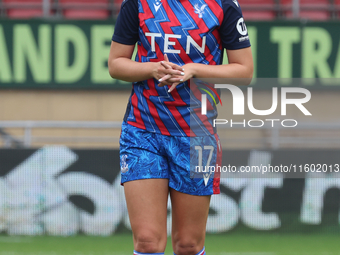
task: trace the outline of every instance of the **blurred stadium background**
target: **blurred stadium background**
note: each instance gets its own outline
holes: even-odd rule
[[[119,164],[118,143],[121,123],[130,93],[131,84],[114,80],[109,77],[106,63],[115,22],[121,4],[121,0],[0,0],[0,233],[0,255],[34,254],[95,255],[118,254],[132,254],[132,241],[123,192],[119,184]],[[272,87],[301,86],[311,91],[312,99],[305,105],[313,116],[304,116],[298,108],[289,105],[287,116],[281,116],[279,107],[270,117],[274,119],[295,119],[300,123],[296,128],[272,127],[253,128],[238,126],[220,128],[220,133],[224,150],[224,165],[257,166],[263,164],[286,165],[325,164],[333,167],[340,162],[340,0],[239,0],[247,25],[255,60],[254,103],[255,109],[269,109],[272,101]],[[208,222],[206,247],[209,255],[340,254],[340,179],[319,174],[320,179],[305,173],[303,176],[277,176],[270,178],[244,178],[237,176],[221,179],[222,194],[213,198]],[[230,120],[232,105],[230,92],[222,91],[223,108],[218,118]],[[269,118],[265,116],[254,116],[247,110],[244,116],[233,116],[234,121]],[[172,254],[170,245],[165,254]],[[171,211],[169,206],[169,227]]]

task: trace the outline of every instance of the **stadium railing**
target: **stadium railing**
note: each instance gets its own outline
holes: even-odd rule
[[[38,17],[53,18],[78,19],[101,19],[116,18],[118,14],[122,0],[32,0],[0,0],[0,17],[16,18],[34,18]],[[340,0],[238,0],[244,12],[245,19],[251,20],[295,19],[327,20],[340,18]]]
[[[23,142],[15,138],[6,132],[1,128],[0,129],[0,136],[4,142],[4,147],[7,148],[22,148],[23,146]]]
[[[328,20],[334,17],[335,19],[333,0],[280,0],[280,4],[281,14],[282,17],[286,17],[288,19],[297,19],[295,18],[304,19],[324,21]]]
[[[118,14],[121,2],[120,0],[45,0],[0,0],[0,17],[16,19],[42,18],[48,18],[83,19],[107,19],[111,17],[115,18]]]
[[[238,0],[238,3],[241,5],[244,17],[247,20],[273,20],[277,18],[279,13],[280,7],[277,1],[275,0]]]
[[[68,143],[66,144],[85,143],[90,144],[94,143],[105,144],[112,144],[113,146],[119,141],[119,137],[115,136],[71,136],[35,136],[32,131],[35,129],[52,129],[56,130],[67,129],[76,129],[80,130],[87,129],[101,130],[106,129],[112,130],[113,129],[119,130],[121,126],[121,122],[115,121],[111,122],[103,121],[0,121],[0,129],[6,130],[9,129],[19,129],[23,130],[23,135],[10,135],[18,141],[21,141],[24,147],[28,148],[34,146],[38,146],[35,144]],[[3,144],[4,147],[11,147],[8,142]]]
[[[78,147],[83,144],[87,146],[95,145],[95,147],[118,147],[119,136],[121,125],[121,121],[23,121],[0,121],[0,128],[7,136],[0,136],[0,140],[5,140],[9,138],[10,130],[22,130],[21,134],[17,135],[11,134],[11,141],[4,142],[2,146],[6,148],[15,147],[14,144],[28,148],[33,147],[40,147],[36,144],[62,144],[66,143],[69,146],[73,146]],[[301,122],[295,128],[286,128],[279,125],[272,127],[269,125],[264,125],[263,127],[255,128],[236,126],[231,128],[225,125],[219,125],[218,129],[221,139],[223,147],[230,147],[249,148],[253,146],[257,148],[273,149],[286,148],[340,148],[340,122],[330,123]],[[38,132],[34,133],[33,130],[42,130],[42,129],[65,130],[94,130],[95,136],[83,135],[74,135],[74,132],[70,135],[64,136],[42,135]],[[118,131],[114,134],[110,135],[99,133],[104,129]],[[251,130],[258,132],[256,135],[249,135]],[[241,144],[244,147],[236,146]]]

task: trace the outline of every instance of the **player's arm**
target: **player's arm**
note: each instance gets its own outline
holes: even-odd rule
[[[227,53],[229,64],[221,65],[208,65],[197,63],[190,63],[183,66],[185,73],[182,79],[185,81],[191,78],[201,78],[201,79],[211,83],[226,83],[226,82],[237,85],[249,85],[252,79],[253,75],[253,59],[251,49],[250,47],[236,50],[227,50]],[[174,83],[169,90],[171,92],[175,88],[178,83]]]
[[[168,74],[175,75],[181,75],[182,71],[176,70],[171,70],[175,68],[166,68],[160,63],[139,63],[132,60],[131,59],[135,45],[139,38],[138,0],[125,0],[122,4],[116,23],[114,33],[112,39],[111,47],[108,62],[109,73],[114,78],[126,81],[133,82],[154,78],[158,80]],[[175,67],[175,65],[171,63],[171,67]]]
[[[148,62],[144,63],[138,62],[131,60],[132,55],[134,50],[135,45],[127,45],[112,41],[111,46],[108,63],[109,72],[112,78],[118,79],[130,82],[133,82],[145,80],[152,78],[154,78],[158,80],[165,77],[166,75],[170,75],[166,77],[179,76],[178,78],[172,78],[173,81],[182,79],[179,77],[184,74],[181,67],[171,63],[166,64],[170,68],[166,68],[161,62]]]
[[[185,72],[189,77],[198,78],[217,78],[240,79],[247,85],[250,83],[253,75],[253,59],[251,49],[250,47],[236,50],[227,50],[227,53],[229,64],[221,65],[209,65],[193,63],[188,64],[184,66]]]
[[[112,41],[108,60],[108,64],[109,72],[112,78],[118,79],[131,82],[143,80],[148,79],[152,77],[152,70],[155,69],[155,63],[150,63],[142,64],[131,60],[132,55],[135,47],[135,45],[129,45],[123,44],[113,41]]]
[[[195,63],[196,64],[188,64],[182,67],[185,69],[185,75],[184,80],[192,78],[200,78],[212,83],[227,82],[237,85],[248,85],[251,81],[253,74],[253,59],[248,35],[245,23],[242,14],[241,8],[237,2],[229,0],[222,0],[222,5],[224,13],[224,17],[220,27],[219,28],[219,32],[223,46],[227,51],[228,60],[229,64],[223,65],[207,65]],[[170,92],[173,89],[174,85],[170,88]]]

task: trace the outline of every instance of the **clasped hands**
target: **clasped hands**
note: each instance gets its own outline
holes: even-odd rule
[[[154,78],[158,80],[159,82],[158,86],[162,87],[166,85],[170,86],[169,90],[168,91],[169,93],[174,90],[177,85],[193,77],[189,73],[191,72],[186,72],[186,68],[180,66],[176,64],[170,62],[166,54],[164,54],[164,61],[161,61],[157,63],[157,67],[154,72]]]

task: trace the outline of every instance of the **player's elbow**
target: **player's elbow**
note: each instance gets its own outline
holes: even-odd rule
[[[253,65],[249,64],[250,65],[242,65],[240,69],[239,70],[238,78],[234,79],[233,78],[235,85],[242,86],[246,86],[250,85],[251,82],[253,77]]]
[[[113,79],[117,79],[118,72],[117,68],[118,69],[114,60],[113,59],[109,59],[108,62],[108,70],[110,75]]]
[[[247,66],[246,65],[245,71],[245,75],[244,79],[245,83],[244,85],[250,85],[250,84],[252,80],[254,71],[254,67],[252,63],[250,64]]]

